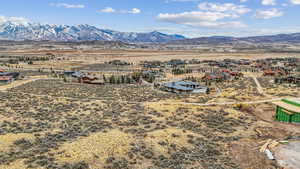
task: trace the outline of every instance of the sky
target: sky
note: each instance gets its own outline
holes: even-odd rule
[[[300,0],[2,0],[0,8],[0,22],[10,21],[20,23],[24,23],[29,22],[47,24],[64,24],[68,25],[89,24],[104,29],[109,29],[126,32],[143,32],[158,31],[170,34],[180,34],[189,37],[216,36],[236,36],[240,37],[247,36],[263,35],[300,32],[300,24],[299,20],[300,14]]]

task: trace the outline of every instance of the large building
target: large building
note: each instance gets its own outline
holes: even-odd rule
[[[175,93],[207,93],[209,89],[205,86],[202,86],[197,83],[189,81],[179,81],[175,82],[170,82],[163,84],[163,86],[164,90]]]
[[[275,102],[273,103],[277,106],[276,113],[276,120],[283,122],[298,123],[300,123],[300,99],[282,99],[281,101]]]

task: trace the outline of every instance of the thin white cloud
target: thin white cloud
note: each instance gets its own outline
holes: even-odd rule
[[[258,29],[254,31],[253,30],[253,34],[265,35],[276,34],[281,34],[294,33],[298,33],[300,28],[300,27],[279,27],[277,28],[266,28]]]
[[[218,29],[223,28],[221,29],[228,28],[243,28],[247,27],[247,25],[239,21],[230,21],[226,22],[206,22],[190,23],[186,23],[186,25],[197,27],[201,27],[212,28]]]
[[[291,3],[295,5],[300,5],[300,0],[290,0]]]
[[[126,12],[133,14],[137,14],[141,13],[141,10],[137,8],[133,8],[132,10]]]
[[[262,5],[267,5],[265,6],[270,5],[276,5],[276,0],[263,0],[261,1]]]
[[[275,8],[267,10],[257,10],[255,14],[254,15],[255,18],[260,19],[269,19],[277,17],[283,16],[283,12]]]
[[[15,24],[24,24],[24,25],[28,24],[29,21],[27,21],[29,20],[23,17],[10,17],[0,16],[0,24],[3,23],[7,22],[11,22]]]
[[[196,2],[201,0],[165,0],[165,3],[176,2]]]
[[[238,5],[231,3],[223,3],[225,4],[215,3],[203,2],[198,5],[198,8],[201,10],[211,11],[222,12],[227,12],[239,14],[243,14],[247,13],[251,11],[251,9],[246,7],[247,6],[242,5]]]
[[[225,3],[223,4],[219,3],[215,3],[203,2],[198,5],[199,11],[193,11],[178,13],[160,13],[157,17],[158,20],[165,22],[172,23],[189,26],[195,27],[216,28],[243,28],[247,26],[243,22],[239,21],[232,21],[232,19],[238,18],[242,15],[247,13],[252,10],[243,5],[238,5],[231,3]]]
[[[100,11],[100,12],[105,13],[117,13],[132,14],[137,14],[141,13],[141,10],[137,8],[133,8],[130,10],[115,10],[115,9],[111,7],[107,7],[101,10]]]
[[[190,12],[186,12],[173,14],[165,13],[161,13],[158,15],[158,19],[164,21],[166,21],[176,23],[194,22],[207,21],[215,21],[226,18],[233,18],[237,17],[234,15],[218,12],[207,12],[197,11],[194,11]]]
[[[50,3],[50,6],[52,6],[60,8],[60,7],[65,8],[85,8],[85,5],[79,4],[75,4],[61,3]]]
[[[104,13],[113,13],[117,11],[111,7],[107,7],[101,10],[100,11]]]
[[[193,11],[191,12],[186,12],[174,14],[170,14],[168,13],[162,14],[162,13],[157,16],[158,20],[171,23],[186,25],[191,26],[199,27],[220,28],[228,28],[226,27],[238,28],[245,27],[246,25],[238,21],[220,22],[219,20],[226,18],[234,18],[237,16],[220,12],[207,12],[197,11]]]

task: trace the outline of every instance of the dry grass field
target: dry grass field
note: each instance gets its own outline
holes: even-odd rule
[[[258,52],[236,52],[230,53],[226,52],[222,53],[222,52],[217,53],[213,52],[205,52],[197,50],[153,50],[147,49],[143,50],[139,49],[129,50],[70,50],[35,50],[26,49],[20,50],[5,51],[4,55],[29,55],[27,56],[45,55],[47,52],[68,60],[62,61],[55,61],[43,62],[41,63],[37,62],[33,65],[25,65],[26,68],[40,68],[45,67],[49,68],[52,67],[58,69],[64,68],[65,69],[69,69],[73,67],[83,66],[98,63],[102,63],[107,62],[113,60],[123,60],[132,63],[138,63],[142,61],[167,61],[173,59],[189,59],[210,60],[233,59],[257,59],[283,57],[287,57],[292,56],[299,57],[300,53],[267,53],[256,51]]]
[[[256,152],[254,148],[259,146],[259,142],[269,138],[285,138],[293,132],[288,130],[284,134],[278,135],[276,126],[272,122],[267,122],[254,115],[252,111],[256,111],[256,105],[250,105],[242,108],[237,105],[209,106],[186,105],[181,102],[195,101],[195,95],[179,95],[157,91],[146,86],[130,85],[126,86],[122,85],[93,86],[85,84],[71,84],[50,80],[38,80],[0,93],[1,95],[0,168],[90,168],[94,169],[109,168],[237,168],[245,168],[249,167],[258,168],[265,166],[271,167],[275,164],[267,160],[265,156]],[[254,83],[250,81],[237,81],[228,86],[221,87],[226,88],[216,100],[234,100],[239,101],[245,98],[254,96],[258,99],[263,97],[256,94],[253,89],[248,89],[239,87],[245,83]],[[247,157],[235,158],[247,152]],[[261,129],[264,132],[256,132]],[[237,90],[233,94],[233,89]]]
[[[269,139],[285,139],[291,136],[300,135],[300,129],[298,125],[274,122],[274,113],[275,106],[270,103],[250,103],[254,101],[283,97],[300,97],[299,87],[270,84],[270,79],[257,74],[245,73],[245,77],[220,83],[214,83],[210,85],[213,90],[207,94],[178,94],[161,91],[154,88],[150,85],[130,84],[118,84],[94,85],[65,82],[61,79],[46,79],[52,77],[48,74],[42,78],[30,77],[36,80],[20,80],[10,85],[0,86],[0,169],[25,169],[29,168],[38,169],[239,169],[275,169],[280,167],[275,161],[268,160],[264,153],[257,151],[263,142]],[[231,58],[246,58],[251,59],[288,56],[292,54],[276,53],[203,53],[197,51],[166,51],[132,50],[75,51],[41,51],[18,50],[14,51],[6,51],[6,54],[31,54],[38,55],[50,52],[60,57],[69,58],[64,60],[37,62],[32,65],[23,65],[27,69],[37,69],[44,67],[68,70],[75,66],[88,69],[107,70],[114,70],[110,66],[102,67],[104,62],[119,59],[134,63],[147,60],[191,59],[196,58],[202,60]],[[175,76],[167,73],[166,80],[181,79],[191,75],[181,75]],[[252,75],[257,76],[264,94],[259,93]],[[36,74],[26,70],[26,78]],[[194,77],[202,77],[204,73],[199,73]],[[216,103],[232,103],[221,105]],[[241,104],[241,102],[249,102],[248,104]]]

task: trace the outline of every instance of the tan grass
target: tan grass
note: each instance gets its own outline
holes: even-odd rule
[[[15,161],[11,163],[8,165],[0,165],[0,169],[28,169],[24,163],[23,161],[25,160],[18,160],[16,161]],[[38,168],[41,169],[43,168]]]
[[[107,158],[112,156],[115,157],[121,157],[126,155],[129,149],[129,144],[135,139],[130,135],[115,129],[109,131],[106,133],[101,132],[93,134],[87,137],[81,138],[72,142],[66,143],[61,146],[57,152],[65,152],[61,154],[57,153],[56,156],[59,162],[63,163],[64,162],[70,162],[68,163],[84,161],[90,164],[91,168],[102,168]]]
[[[4,152],[9,150],[11,145],[13,145],[13,142],[20,139],[24,138],[28,140],[33,140],[35,138],[33,134],[22,133],[16,134],[8,133],[10,134],[0,135],[0,151],[4,151]]]
[[[187,139],[188,140],[186,136],[189,134],[195,136],[197,135],[195,134],[187,131],[185,134],[181,129],[171,128],[166,128],[168,129],[158,130],[154,131],[150,133],[149,132],[146,138],[145,137],[145,142],[150,146],[153,148],[155,153],[166,154],[167,154],[168,148],[170,146],[162,146],[159,144],[157,144],[161,141],[163,141],[170,145],[170,144],[174,144],[178,146],[178,148],[183,147],[188,147],[189,143],[188,145]],[[173,137],[172,134],[174,134],[178,136],[179,137]]]

